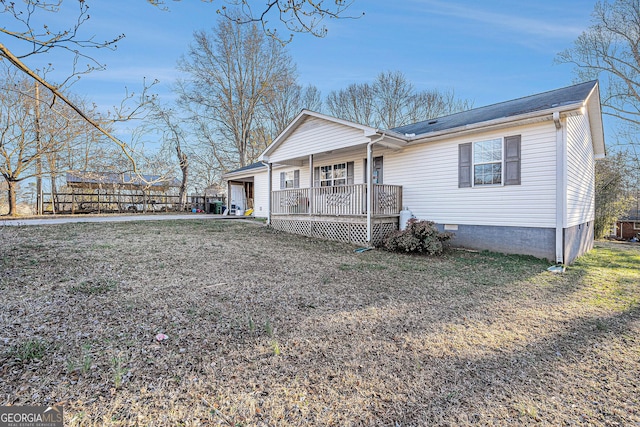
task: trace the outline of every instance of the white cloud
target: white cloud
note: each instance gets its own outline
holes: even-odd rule
[[[579,26],[568,24],[554,19],[554,14],[549,10],[547,10],[544,17],[538,18],[525,17],[515,13],[502,13],[492,12],[479,8],[472,8],[467,5],[463,5],[437,0],[414,0],[415,4],[428,7],[427,13],[430,13],[468,21],[473,21],[507,30],[514,33],[519,33],[545,37],[550,39],[557,38],[574,38],[582,32],[585,28]]]

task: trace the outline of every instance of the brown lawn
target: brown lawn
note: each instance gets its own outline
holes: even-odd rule
[[[0,228],[0,405],[64,405],[66,425],[234,426],[371,425],[389,426],[540,425],[640,425],[640,248],[602,243],[562,275],[546,272],[547,263],[533,258],[455,251],[433,259],[374,251],[356,254],[353,246],[273,232],[259,224],[216,221],[169,221]],[[158,333],[167,334],[168,340],[156,341]]]

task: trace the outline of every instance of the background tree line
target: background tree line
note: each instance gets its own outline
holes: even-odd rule
[[[4,126],[9,128],[0,143],[5,161],[1,172],[8,186],[10,215],[15,213],[17,184],[41,175],[49,177],[51,194],[54,199],[66,170],[78,170],[123,172],[132,170],[126,159],[130,157],[148,173],[180,177],[183,183],[180,194],[184,206],[188,188],[206,188],[219,183],[223,173],[255,162],[260,154],[303,108],[376,127],[391,128],[470,108],[472,102],[457,99],[452,91],[417,91],[401,72],[381,72],[373,83],[354,83],[344,89],[331,92],[324,100],[319,90],[313,85],[303,86],[297,82],[296,66],[283,43],[267,35],[256,23],[238,24],[237,19],[221,18],[212,31],[195,31],[193,42],[177,66],[182,76],[173,88],[178,100],[171,105],[156,98],[136,104],[145,119],[136,133],[156,135],[161,141],[159,152],[147,152],[131,143],[126,157],[98,131],[87,124],[65,104],[55,101],[55,95],[43,89],[38,97],[32,92],[37,85],[11,67],[3,68],[4,87],[22,87],[0,100],[7,113],[0,116]],[[110,131],[121,118],[121,112],[104,118],[81,100],[74,101]],[[23,119],[17,126],[9,112]],[[21,110],[14,108],[17,99],[21,100]]]

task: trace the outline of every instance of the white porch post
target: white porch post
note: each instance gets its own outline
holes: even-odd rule
[[[314,211],[314,189],[313,191],[314,183],[314,161],[313,154],[309,154],[309,177],[310,175],[309,181],[310,179],[309,186],[309,215],[312,215]]]
[[[367,183],[367,243],[370,245],[372,241],[372,217],[373,197],[372,162],[372,146],[374,142],[372,141],[367,144],[367,165],[366,169]]]
[[[272,205],[272,189],[273,185],[272,180],[272,164],[270,161],[267,165],[268,171],[268,202],[267,221],[267,225],[271,225]]]

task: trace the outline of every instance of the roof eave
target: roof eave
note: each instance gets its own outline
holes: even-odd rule
[[[602,111],[600,99],[599,83],[595,83],[594,87],[587,97],[584,103],[587,109],[591,132],[594,154],[596,159],[604,158],[606,155],[606,148],[604,134],[604,127],[602,117]]]
[[[257,167],[249,169],[245,169],[238,171],[233,171],[226,173],[221,176],[223,180],[227,180],[230,178],[235,178],[249,176],[253,175],[257,172],[261,171],[267,167],[265,166],[263,167]]]
[[[429,140],[442,138],[455,134],[464,134],[476,131],[480,129],[484,129],[489,130],[495,128],[500,128],[514,125],[515,123],[524,124],[529,121],[534,121],[549,115],[550,119],[554,112],[567,113],[572,111],[579,110],[585,105],[582,101],[574,103],[543,110],[522,114],[515,116],[503,117],[496,119],[460,126],[439,131],[425,133],[416,135],[408,138],[408,144],[415,144]]]

